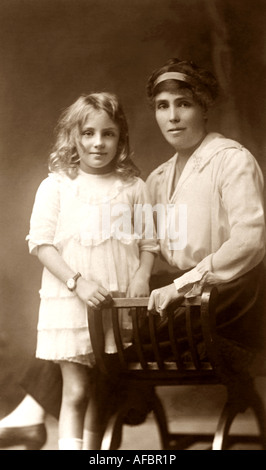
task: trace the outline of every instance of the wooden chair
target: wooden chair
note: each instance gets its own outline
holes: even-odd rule
[[[121,444],[123,425],[127,424],[136,425],[144,421],[148,413],[152,411],[158,426],[162,450],[184,450],[196,442],[211,442],[209,449],[216,450],[228,449],[238,441],[258,442],[262,449],[266,450],[266,420],[264,406],[254,387],[252,373],[252,364],[253,358],[246,350],[238,350],[236,345],[219,337],[216,332],[215,315],[216,289],[206,288],[200,297],[184,300],[182,306],[185,311],[187,344],[186,351],[174,333],[173,308],[168,313],[168,337],[161,342],[156,324],[156,316],[151,312],[147,312],[147,298],[121,299],[113,299],[111,318],[117,350],[115,380],[119,379],[119,389],[123,390],[116,405],[110,412],[102,443],[102,450],[117,450]],[[170,433],[163,405],[156,392],[157,386],[202,385],[223,384],[227,391],[227,399],[218,422],[214,435],[196,434]],[[111,382],[114,378],[114,371],[108,362],[108,355],[104,354],[103,312],[88,308],[88,315],[90,334],[97,367]],[[229,435],[231,425],[237,415],[249,408],[254,412],[259,430],[258,436]],[[118,312],[124,312],[129,308],[132,318],[132,346],[124,348]],[[141,319],[148,314],[148,327],[150,340],[147,344],[143,339]],[[201,330],[201,342],[194,328],[194,315],[199,315]],[[239,357],[242,365],[239,371],[231,370],[232,357]],[[229,362],[225,360],[229,350]]]

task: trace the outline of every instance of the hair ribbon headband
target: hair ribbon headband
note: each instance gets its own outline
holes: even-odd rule
[[[166,72],[158,77],[155,81],[154,83],[154,87],[158,85],[160,83],[164,81],[172,79],[172,80],[176,80],[183,81],[188,83],[190,82],[190,78],[188,75],[178,72]]]

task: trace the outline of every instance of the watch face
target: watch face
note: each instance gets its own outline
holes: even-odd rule
[[[75,280],[71,278],[71,280],[70,278],[67,282],[67,285],[68,289],[74,289],[76,284]]]

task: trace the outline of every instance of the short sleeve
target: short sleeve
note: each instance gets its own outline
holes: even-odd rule
[[[37,247],[44,244],[48,244],[52,245],[54,242],[54,238],[57,225],[59,211],[60,209],[60,196],[59,179],[53,175],[49,175],[40,185],[36,193],[35,199],[31,216],[29,233],[26,238],[28,242],[29,250],[30,254],[37,254]]]

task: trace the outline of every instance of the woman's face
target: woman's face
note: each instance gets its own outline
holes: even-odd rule
[[[119,127],[112,120],[104,110],[93,110],[89,114],[85,122],[81,131],[81,137],[80,141],[81,145],[77,145],[80,158],[80,167],[84,172],[91,173],[99,173],[112,162],[116,155],[120,134]]]
[[[202,107],[192,98],[192,93],[188,90],[181,90],[174,93],[166,91],[163,91],[155,97],[155,112],[156,120],[163,135],[169,144],[173,146],[176,151],[181,155],[190,156],[198,145],[199,145],[206,134],[206,120],[205,113]]]

